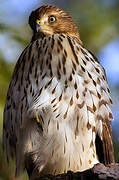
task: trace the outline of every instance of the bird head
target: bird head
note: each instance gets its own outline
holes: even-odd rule
[[[79,38],[79,35],[77,27],[70,16],[67,13],[60,9],[54,6],[48,5],[44,5],[32,12],[29,18],[29,23],[34,33],[34,36],[38,37],[34,39],[40,38],[40,36],[44,34],[44,35],[49,36],[47,35],[62,34],[66,34],[66,35]]]

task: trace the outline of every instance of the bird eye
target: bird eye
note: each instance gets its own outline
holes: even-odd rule
[[[56,21],[56,18],[54,16],[50,16],[49,19],[49,23],[52,23]]]

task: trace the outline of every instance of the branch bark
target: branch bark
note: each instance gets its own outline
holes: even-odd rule
[[[69,171],[65,174],[57,175],[55,176],[49,175],[35,179],[36,180],[119,180],[119,164],[115,163],[116,164],[112,164],[105,166],[102,164],[100,163],[96,165],[91,169],[87,170],[83,172],[78,172],[74,173],[70,171]]]

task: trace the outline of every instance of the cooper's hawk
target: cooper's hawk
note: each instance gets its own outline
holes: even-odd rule
[[[25,49],[21,55],[17,63],[12,77],[7,96],[4,114],[3,139],[4,147],[7,154],[7,158],[12,157],[14,154],[16,158],[16,174],[19,174],[22,170],[26,168],[31,179],[42,174],[55,174],[67,172],[68,170],[77,171],[83,171],[92,167],[98,162],[102,162],[106,164],[114,162],[113,148],[111,134],[111,124],[112,114],[110,109],[110,105],[112,102],[104,70],[94,55],[86,49],[83,46],[76,26],[69,15],[62,10],[50,5],[46,5],[39,8],[31,13],[29,19],[29,23],[33,31],[33,36],[30,44]]]

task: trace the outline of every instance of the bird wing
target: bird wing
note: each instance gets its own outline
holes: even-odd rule
[[[77,65],[79,64],[78,76],[83,79],[83,87],[85,87],[83,91],[81,90],[80,91],[79,93],[83,100],[81,105],[80,103],[80,112],[82,108],[83,110],[83,116],[85,117],[85,113],[88,118],[83,119],[89,119],[88,124],[87,122],[87,127],[89,130],[92,126],[92,132],[93,130],[96,134],[96,142],[95,140],[96,146],[96,150],[98,157],[99,161],[105,164],[108,164],[114,162],[114,155],[112,139],[111,120],[112,119],[113,119],[112,113],[110,107],[112,103],[112,101],[110,95],[110,91],[108,85],[104,68],[101,66],[98,60],[90,51],[86,50],[83,46],[78,43],[78,44],[73,40],[69,38],[69,43],[71,48],[74,55],[74,59]],[[81,84],[81,80],[78,88],[81,89]],[[84,104],[86,105],[87,112],[87,114],[85,109]]]
[[[7,95],[6,100],[6,102],[4,110],[3,133],[3,147],[7,154],[7,159],[9,163],[10,156],[12,159],[15,155],[16,159],[17,168],[16,170],[16,174],[18,174],[18,172],[22,171],[24,167],[24,155],[26,150],[25,149],[26,145],[29,150],[30,152],[31,145],[29,142],[25,145],[24,145],[26,141],[28,134],[27,132],[30,130],[29,116],[27,113],[28,110],[31,102],[33,98],[35,86],[34,79],[32,84],[31,82],[33,78],[33,77],[37,76],[37,69],[34,70],[34,72],[32,71],[34,67],[34,59],[36,59],[36,54],[34,51],[38,52],[38,47],[36,47],[36,43],[30,43],[25,49],[22,53],[17,62],[12,76]],[[40,47],[40,40],[39,42],[39,49]],[[32,120],[31,123],[32,125]]]
[[[112,140],[112,136],[111,121],[113,118],[113,116],[110,107],[112,103],[112,101],[110,95],[110,91],[108,85],[104,68],[100,65],[97,59],[91,52],[84,49],[83,49],[82,53],[83,53],[85,58],[87,58],[87,56],[90,60],[90,62],[94,68],[95,69],[91,71],[87,69],[90,73],[90,78],[94,84],[95,90],[93,90],[89,88],[90,93],[92,97],[93,102],[94,102],[97,95],[98,103],[97,105],[94,104],[97,109],[95,113],[96,115],[95,119],[96,125],[96,141],[95,139],[96,146],[96,150],[98,157],[99,161],[105,164],[106,165],[107,164],[114,163],[114,152]],[[95,93],[96,91],[96,95]]]
[[[35,109],[38,109],[40,104],[49,101],[49,95],[45,90],[42,97],[40,99],[40,94],[43,88],[46,89],[46,86],[50,85],[50,82],[52,82],[52,69],[51,64],[47,63],[52,60],[52,53],[56,58],[56,52],[52,51],[54,46],[54,35],[53,38],[49,37],[44,37],[35,41],[31,42],[25,49],[21,55],[17,62],[12,76],[7,95],[6,102],[4,110],[3,131],[3,147],[7,154],[8,163],[10,158],[16,157],[16,176],[25,168],[25,154],[33,151],[33,148],[37,150],[40,144],[40,140],[41,130],[39,132],[38,126],[36,121],[34,121],[35,115]],[[50,77],[46,77],[46,73],[50,73]],[[49,66],[46,68],[42,66]],[[49,72],[47,72],[48,70],[49,68]],[[59,55],[60,57],[60,52]]]

